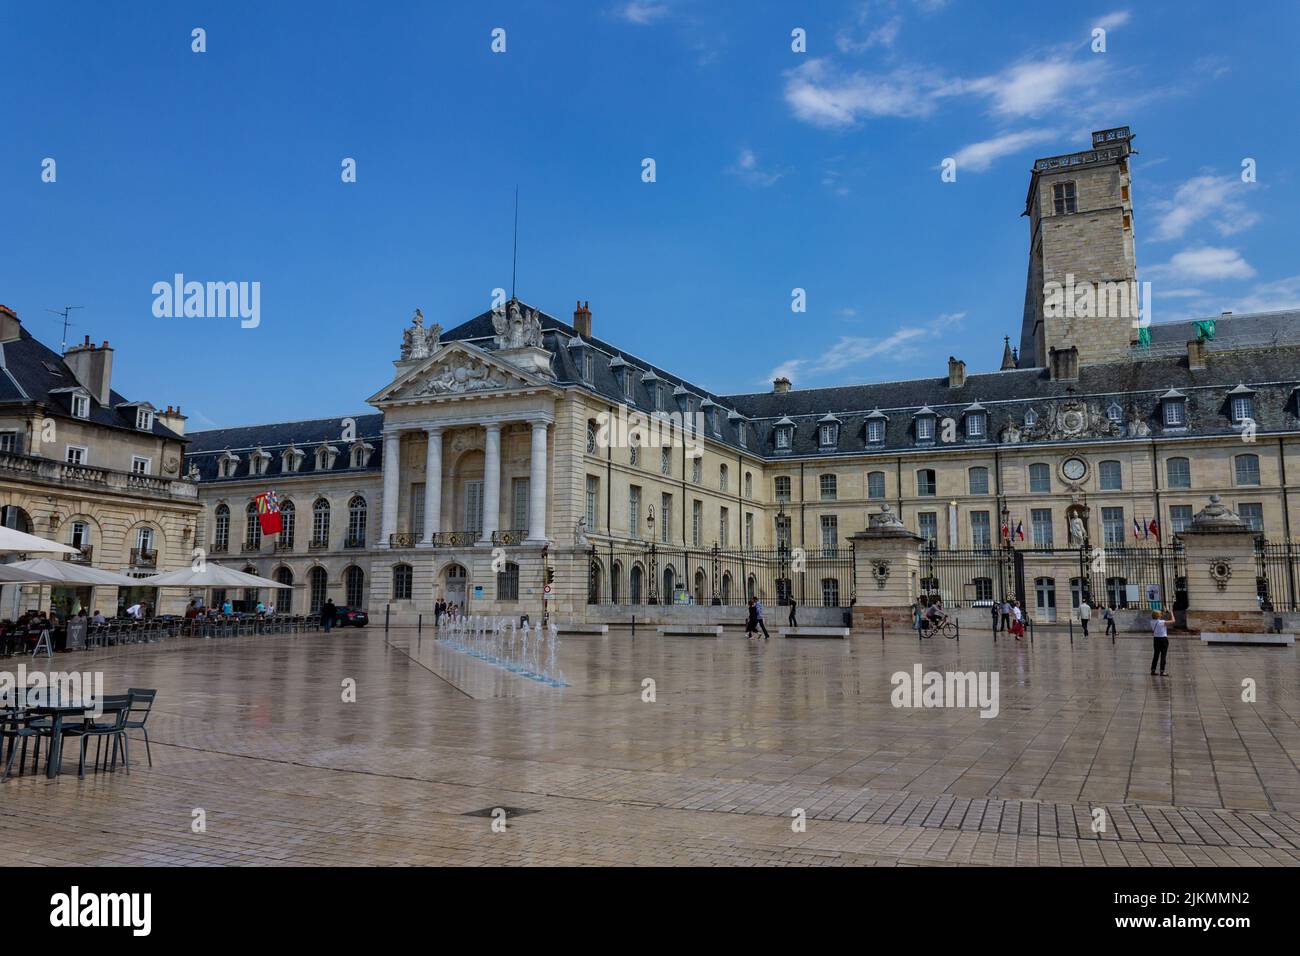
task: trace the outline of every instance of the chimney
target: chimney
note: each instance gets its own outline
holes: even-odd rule
[[[966,369],[964,361],[958,359],[954,357],[950,356],[948,363],[948,388],[960,388],[964,386],[966,379]]]
[[[592,334],[592,318],[588,302],[577,301],[573,317],[573,325],[579,336],[586,338],[590,338]]]
[[[185,423],[188,418],[181,413],[180,406],[173,407],[169,405],[164,412],[158,412],[155,417],[160,424],[181,436],[185,435]]]
[[[791,388],[791,382],[788,377],[782,376],[777,378],[773,382],[773,393],[788,393]]]
[[[1078,379],[1078,352],[1075,346],[1064,348],[1053,348],[1049,350],[1049,366],[1050,376],[1052,380],[1073,381]]]
[[[100,405],[107,407],[110,403],[111,382],[113,351],[106,340],[101,347],[94,346],[87,335],[82,344],[72,347],[63,357],[65,363],[70,369],[79,384],[86,388]]]
[[[1204,341],[1196,340],[1188,340],[1187,347],[1188,369],[1194,371],[1205,370],[1207,367],[1207,354]]]
[[[16,340],[21,337],[21,324],[16,313],[6,305],[0,305],[0,342],[6,342]]]

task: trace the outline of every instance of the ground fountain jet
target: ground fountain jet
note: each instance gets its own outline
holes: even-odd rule
[[[557,663],[559,636],[556,624],[517,625],[513,618],[473,616],[458,619],[450,624],[436,639],[452,649],[524,677],[552,687],[568,687]]]

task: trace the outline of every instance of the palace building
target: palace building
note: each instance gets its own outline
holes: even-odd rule
[[[1093,149],[1036,161],[1027,202],[1030,260],[1018,351],[1005,341],[998,371],[971,374],[958,356],[928,379],[800,390],[781,378],[763,393],[721,395],[598,337],[586,303],[564,322],[515,299],[445,331],[417,315],[405,334],[393,377],[368,398],[374,414],[191,433],[186,456],[199,485],[203,547],[294,586],[294,610],[315,609],[327,598],[409,620],[445,597],[473,613],[538,614],[544,609],[565,619],[601,621],[740,605],[751,592],[773,605],[793,594],[814,622],[858,601],[849,537],[887,510],[923,543],[921,586],[960,606],[978,607],[1014,591],[1038,621],[1062,620],[1085,593],[1133,610],[1175,600],[1182,586],[1173,544],[1212,495],[1270,540],[1290,541],[1297,497],[1288,476],[1300,475],[1300,312],[1216,316],[1210,321],[1144,326],[1132,298],[1117,316],[1100,307],[1114,287],[1137,289],[1128,128],[1095,133]],[[259,534],[253,496],[273,487],[283,503],[286,531],[270,542]],[[685,440],[645,441],[657,415],[692,424]],[[1277,578],[1265,600],[1294,608],[1294,581]],[[1062,306],[1043,291],[1056,284],[1088,291]]]

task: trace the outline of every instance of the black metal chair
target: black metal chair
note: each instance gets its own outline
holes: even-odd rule
[[[99,719],[89,719],[83,724],[64,728],[64,735],[80,738],[79,778],[84,778],[85,760],[88,741],[93,737],[98,741],[94,765],[98,766],[104,737],[110,740],[110,753],[103,755],[106,769],[116,770],[117,750],[121,749],[124,766],[129,776],[129,750],[127,742],[125,723],[131,710],[133,695],[129,690],[126,695],[105,695],[101,700],[102,713]],[[110,769],[109,764],[110,754],[112,759]]]
[[[24,712],[18,709],[8,709],[0,713],[0,741],[7,741],[7,757],[3,774],[0,774],[0,783],[10,775],[15,757],[19,752],[17,745],[21,740],[21,748],[19,760],[19,774],[21,775],[26,759],[26,754],[29,741],[34,741],[33,772],[39,769],[40,748],[42,739],[48,735],[48,730],[31,724]]]
[[[150,744],[146,723],[152,708],[157,693],[156,689],[128,688],[128,694],[130,701],[128,712],[124,725],[124,731],[128,732],[133,729],[140,729],[143,734],[149,766],[152,767],[152,762]]]

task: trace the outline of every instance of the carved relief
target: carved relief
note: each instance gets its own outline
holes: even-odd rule
[[[460,356],[461,360],[457,365],[450,362],[438,364],[428,371],[427,376],[414,392],[415,396],[464,393],[503,388],[510,384],[510,379],[505,373],[484,361],[472,356]]]
[[[886,559],[872,559],[871,564],[872,575],[878,589],[884,589],[890,573],[890,561]]]

